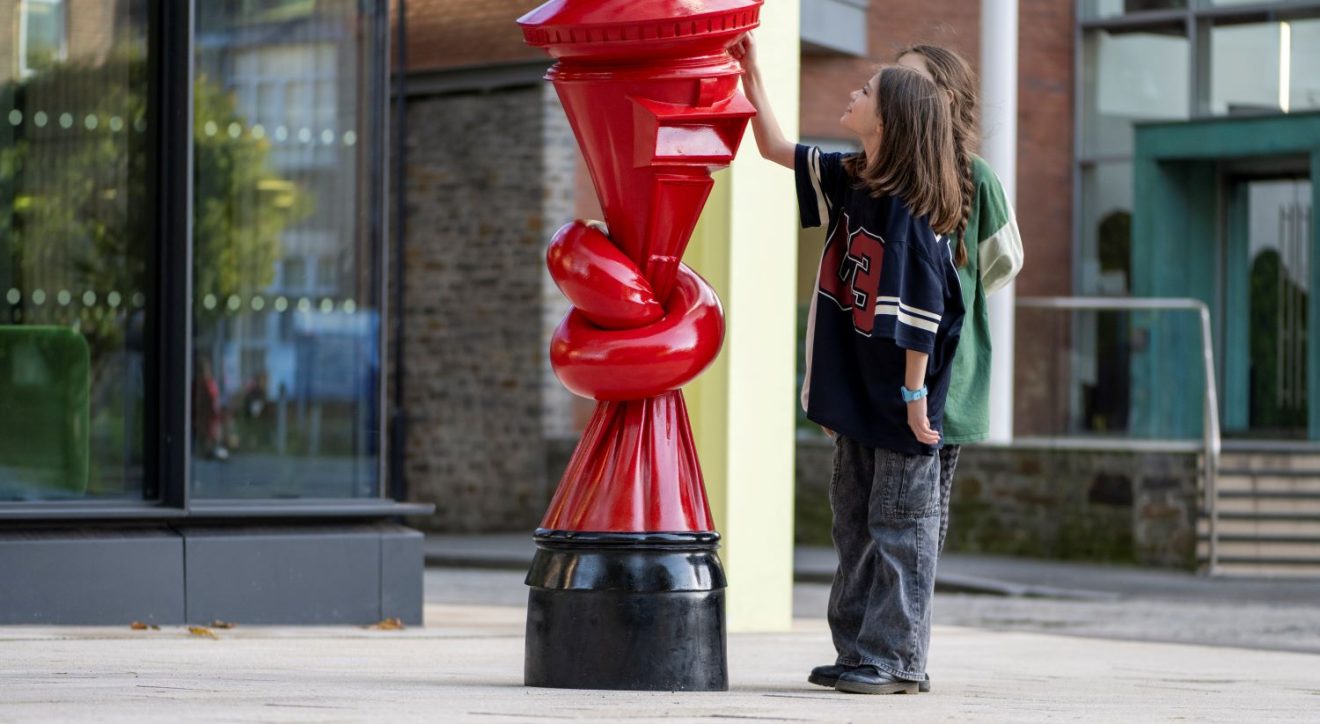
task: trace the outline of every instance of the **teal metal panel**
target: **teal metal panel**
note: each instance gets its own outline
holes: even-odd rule
[[[1239,273],[1225,273],[1225,286],[1224,305],[1222,309],[1212,309],[1223,331],[1219,346],[1220,350],[1223,397],[1223,427],[1225,431],[1246,430],[1249,425],[1249,287],[1249,277],[1239,271],[1249,268],[1248,212],[1249,200],[1246,185],[1234,183],[1228,191],[1227,227],[1225,231],[1225,268]]]
[[[1133,281],[1135,295],[1155,297],[1193,297],[1214,303],[1216,268],[1216,174],[1212,162],[1164,162],[1140,158],[1134,165]],[[1147,313],[1133,315],[1135,339],[1132,361],[1132,402],[1130,428],[1140,438],[1195,438],[1200,435],[1203,411],[1201,407],[1203,379],[1199,362],[1199,327],[1191,313]]]
[[[1295,154],[1320,147],[1320,111],[1269,116],[1230,117],[1178,122],[1143,123],[1136,126],[1135,156],[1168,160],[1218,159]]]

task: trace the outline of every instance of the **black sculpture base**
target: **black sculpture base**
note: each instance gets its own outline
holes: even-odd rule
[[[525,682],[527,686],[581,689],[719,691],[728,690],[724,593],[726,582],[717,553],[718,533],[581,533],[539,529],[534,537],[538,548],[525,583],[530,586],[525,649]]]

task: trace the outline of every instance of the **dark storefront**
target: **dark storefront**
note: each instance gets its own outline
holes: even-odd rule
[[[388,32],[387,3],[350,0],[0,0],[0,624],[176,622],[368,622],[394,616],[421,622],[421,535],[392,521],[430,509],[387,498],[384,469],[385,191]]]

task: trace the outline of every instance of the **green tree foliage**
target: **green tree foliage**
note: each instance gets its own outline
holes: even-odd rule
[[[0,282],[27,289],[70,289],[79,298],[89,290],[101,300],[116,291],[126,308],[133,293],[148,294],[148,264],[156,231],[155,195],[151,187],[156,163],[146,61],[137,53],[117,52],[97,64],[54,64],[29,78],[0,85],[0,123],[12,108],[24,114],[20,124],[9,124],[12,138],[0,137]],[[280,233],[307,212],[308,204],[295,184],[281,177],[269,166],[270,140],[255,137],[237,111],[233,96],[203,76],[195,81],[193,253],[194,257],[194,299],[248,295],[271,284],[280,255]],[[122,346],[125,324],[103,304],[74,304],[68,307],[93,348],[93,355]],[[166,245],[183,245],[185,239],[162,239]],[[45,113],[39,125],[35,113]]]

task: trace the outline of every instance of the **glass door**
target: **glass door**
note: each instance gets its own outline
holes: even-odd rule
[[[1261,439],[1305,439],[1308,431],[1308,301],[1310,293],[1312,194],[1310,179],[1243,179],[1232,184],[1228,218],[1230,262],[1227,266],[1229,296],[1227,345],[1248,352],[1245,359],[1225,371],[1238,379],[1226,379],[1229,431],[1241,437]]]

